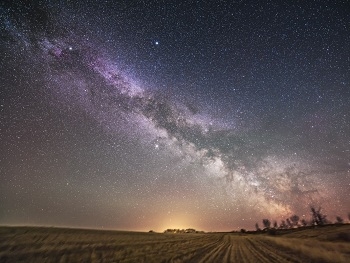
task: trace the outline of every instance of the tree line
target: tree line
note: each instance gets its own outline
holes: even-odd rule
[[[311,212],[311,219],[307,221],[306,219],[300,219],[300,217],[299,216],[295,214],[285,220],[281,220],[281,222],[278,226],[277,220],[272,223],[269,219],[263,219],[262,222],[263,229],[262,230],[257,222],[255,226],[256,231],[259,231],[273,229],[287,229],[300,227],[313,226],[319,226],[334,223],[327,219],[327,215],[326,215],[321,211],[321,207],[320,206],[317,210],[314,206],[310,208]],[[340,216],[336,216],[336,220],[335,224],[342,224],[344,223],[344,219]],[[350,213],[348,213],[348,218],[350,222]]]

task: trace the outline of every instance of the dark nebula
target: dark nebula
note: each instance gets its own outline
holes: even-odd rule
[[[0,149],[0,225],[38,225],[140,230],[175,228],[191,228],[220,231],[252,227],[263,218],[280,220],[297,213],[302,218],[310,218],[310,206],[321,206],[330,219],[338,215],[345,217],[350,210],[350,23],[348,1],[293,1],[289,3],[249,1],[184,1],[40,1],[15,1],[0,5],[0,86]]]

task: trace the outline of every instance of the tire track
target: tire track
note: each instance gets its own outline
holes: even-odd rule
[[[173,262],[177,263],[192,262],[220,262],[224,263],[235,262],[240,262],[244,263],[251,262],[272,263],[277,262],[282,263],[289,262],[293,263],[310,262],[348,262],[347,258],[350,248],[347,244],[341,242],[337,243],[324,242],[310,238],[302,244],[298,238],[278,237],[273,237],[265,235],[255,235],[231,233],[219,233],[175,235],[139,233],[107,232],[80,230],[29,228],[17,228],[13,233],[8,231],[2,237],[3,244],[0,253],[0,262],[7,262],[103,262]],[[315,233],[311,231],[310,235]]]
[[[215,238],[215,240],[205,245],[200,248],[193,249],[193,250],[184,254],[175,257],[165,262],[190,262],[188,263],[194,262],[198,262],[203,256],[203,254],[207,254],[208,252],[206,251],[211,251],[217,247],[221,242],[222,237],[218,237],[220,238]],[[207,240],[211,240],[211,238]]]
[[[277,261],[278,262],[290,262],[297,263],[304,262],[304,260],[301,260],[299,256],[298,258],[294,252],[294,254],[285,252],[285,249],[277,248],[277,246],[273,246],[266,240],[260,240],[256,239],[255,242],[258,246],[257,249],[262,253],[269,256],[272,259]]]
[[[221,261],[222,259],[224,254],[223,251],[225,251],[228,247],[230,245],[224,242],[220,242],[222,243],[217,247],[212,250],[208,253],[201,259],[198,261],[199,263],[214,262],[223,262]]]
[[[231,262],[246,262],[242,259],[244,259],[244,257],[241,246],[241,241],[238,241],[238,239],[235,240],[235,238],[231,238],[233,243],[233,253],[231,253]]]
[[[231,252],[232,243],[231,242],[231,237],[228,235],[224,235],[222,239],[222,243],[220,247],[214,252],[216,253],[209,254],[208,258],[204,259],[203,258],[203,262],[231,262],[227,260],[229,260],[229,256]]]
[[[211,262],[215,257],[219,250],[221,250],[221,249],[223,245],[222,240],[219,244],[205,251],[205,253],[198,254],[198,257],[193,261],[196,262],[202,263],[205,262],[210,262],[209,259],[212,258]]]
[[[227,248],[225,254],[224,254],[222,262],[226,262],[227,263],[231,262],[231,256],[233,248],[233,246],[231,242],[230,243]]]
[[[270,263],[275,262],[277,261],[271,261],[271,259],[267,257],[264,253],[261,253],[257,248],[255,244],[254,246],[254,241],[251,241],[251,240],[247,238],[246,241],[247,241],[245,245],[244,249],[246,249],[250,251],[253,257],[253,262]]]

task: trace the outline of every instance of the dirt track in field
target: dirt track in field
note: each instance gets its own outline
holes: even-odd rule
[[[167,234],[88,230],[74,229],[16,227],[0,227],[0,262],[56,262],[60,263],[69,262],[180,262],[221,262],[225,263],[232,262],[260,262],[264,263],[279,262],[346,262],[350,254],[350,242],[344,241],[329,242],[323,235],[319,238],[314,237],[315,231],[311,230],[310,235],[304,233],[300,236],[290,235],[293,237],[273,237],[265,235],[259,235],[232,233],[186,234]],[[347,234],[350,228],[342,231]],[[334,234],[334,230],[330,229],[330,233]],[[324,233],[323,229],[320,233]]]
[[[170,260],[169,262],[197,262],[201,263],[208,262],[220,262],[224,263],[235,262],[260,262],[264,263],[275,262],[312,262],[312,260],[304,256],[295,254],[293,251],[289,251],[283,248],[268,244],[267,240],[255,237],[240,236],[228,234],[221,236],[218,240],[208,244],[204,247],[195,251],[191,257],[181,256]]]

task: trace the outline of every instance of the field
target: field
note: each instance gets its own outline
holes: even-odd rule
[[[273,236],[266,233],[262,234],[220,233],[194,234],[177,234],[147,233],[77,229],[26,227],[0,227],[0,262],[133,262],[277,262],[350,262],[350,225],[332,225],[313,229],[300,229],[278,232]]]

